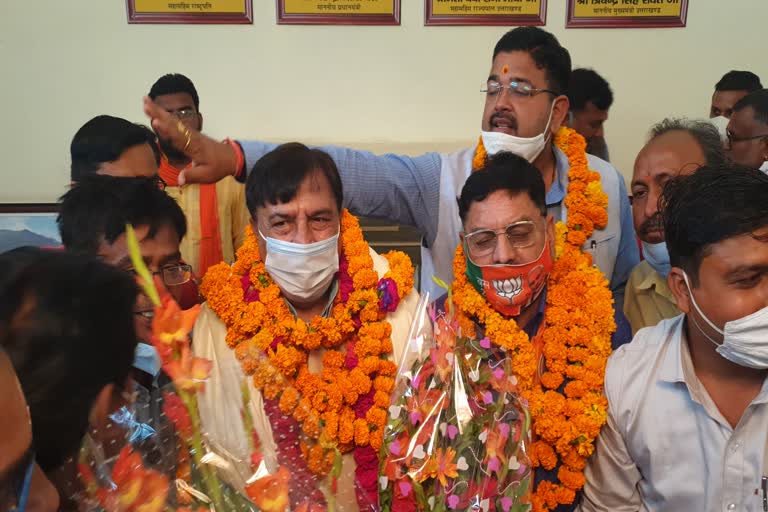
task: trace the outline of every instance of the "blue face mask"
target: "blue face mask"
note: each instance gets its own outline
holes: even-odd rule
[[[655,271],[665,278],[667,277],[671,269],[670,259],[665,242],[653,244],[642,242],[642,249],[644,258]]]
[[[139,342],[136,348],[133,365],[136,368],[141,370],[154,377],[155,377],[159,374],[161,366],[160,360],[156,350],[153,346]]]

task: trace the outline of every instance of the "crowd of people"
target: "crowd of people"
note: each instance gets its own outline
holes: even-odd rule
[[[200,99],[192,81],[180,74],[165,75],[152,85],[143,102],[149,127],[104,114],[85,122],[71,140],[71,187],[61,198],[58,222],[63,249],[17,248],[0,256],[0,375],[5,427],[0,426],[0,505],[6,510],[83,510],[78,501],[78,454],[86,434],[110,432],[115,412],[143,400],[150,409],[164,400],[161,390],[171,382],[152,343],[155,306],[137,285],[128,225],[157,286],[184,310],[203,304],[192,333],[192,352],[213,365],[199,407],[205,433],[233,467],[248,466],[252,440],[241,421],[244,395],[269,472],[285,466],[291,473],[290,502],[284,510],[378,510],[382,418],[389,415],[397,366],[406,348],[421,297],[428,296],[438,312],[452,309],[463,332],[481,333],[513,360],[509,377],[529,408],[533,483],[522,501],[536,511],[637,511],[768,510],[768,200],[768,89],[749,71],[728,71],[715,86],[708,120],[667,118],[650,127],[648,139],[636,157],[629,189],[611,162],[604,126],[615,97],[607,81],[592,69],[572,69],[570,54],[551,33],[525,26],[505,33],[492,50],[478,143],[453,153],[383,155],[342,147],[210,138],[204,135]],[[397,256],[376,254],[365,241],[355,216],[374,217],[417,227],[422,237],[420,290],[407,275],[410,265]],[[416,510],[411,494],[398,486],[388,506],[395,511]],[[322,490],[328,472],[334,473],[333,496]],[[488,510],[479,503],[453,509]]]

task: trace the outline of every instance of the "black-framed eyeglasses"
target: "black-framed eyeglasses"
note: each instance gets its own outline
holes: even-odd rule
[[[509,92],[521,97],[531,97],[541,93],[548,93],[556,96],[559,94],[552,90],[536,88],[526,82],[522,82],[512,81],[506,86],[495,80],[489,80],[481,85],[481,91],[490,97],[500,94],[503,89],[509,90]]]
[[[533,246],[539,237],[536,228],[538,223],[529,220],[512,223],[503,228],[497,230],[485,229],[478,230],[465,234],[464,238],[471,256],[476,257],[481,257],[486,256],[494,252],[498,244],[499,236],[505,236],[509,243],[514,248],[525,248]]]
[[[185,108],[177,110],[168,110],[169,113],[178,119],[181,120],[194,118],[198,113],[195,108]]]
[[[151,272],[152,276],[160,275],[163,281],[166,286],[179,286],[189,282],[192,278],[192,269],[190,265],[186,264],[178,264],[165,266],[159,270]],[[137,275],[135,269],[128,270],[133,274]]]
[[[0,506],[4,510],[9,512],[24,511],[29,497],[32,477],[35,461],[35,452],[33,447],[30,447],[13,467],[9,470],[7,474],[0,483]]]
[[[768,133],[754,136],[746,137],[736,137],[730,132],[726,130],[727,147],[731,147],[734,142],[741,142],[764,138],[768,137]]]

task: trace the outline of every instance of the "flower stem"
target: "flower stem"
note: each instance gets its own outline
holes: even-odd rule
[[[213,468],[202,462],[203,452],[202,429],[197,400],[195,394],[180,390],[177,392],[188,410],[192,425],[192,439],[188,440],[192,453],[192,457],[202,476],[207,495],[211,498],[216,510],[224,510],[221,492],[221,486],[215,473]]]

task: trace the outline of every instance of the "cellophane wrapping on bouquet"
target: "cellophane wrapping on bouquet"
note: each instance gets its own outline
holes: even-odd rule
[[[449,296],[445,308],[429,305],[426,296],[420,304],[411,332],[408,346],[400,364],[382,448],[380,479],[380,502],[382,510],[402,512],[417,510],[450,511],[490,511],[517,512],[530,510],[529,492],[534,477],[526,450],[530,445],[530,417],[526,406],[515,393],[516,381],[510,370],[510,355],[488,338],[473,339],[462,334],[452,314]]]
[[[146,294],[155,305],[151,340],[161,360],[163,377],[170,382],[164,386],[153,385],[151,390],[136,385],[130,397],[123,397],[124,405],[111,415],[107,424],[90,430],[76,460],[72,460],[64,474],[69,476],[67,502],[76,504],[79,511],[132,512],[164,512],[170,510],[189,512],[214,511],[247,511],[281,512],[289,510],[289,483],[291,476],[284,467],[268,469],[250,411],[251,394],[244,379],[240,388],[241,418],[249,449],[247,460],[240,460],[216,444],[203,427],[198,400],[209,382],[212,362],[192,354],[190,333],[199,313],[199,306],[182,311],[165,289],[157,284],[141,259],[135,235],[130,225],[126,231],[132,260]]]

